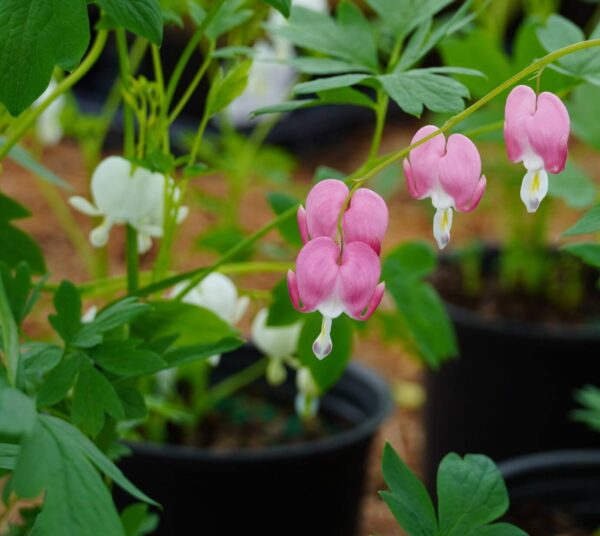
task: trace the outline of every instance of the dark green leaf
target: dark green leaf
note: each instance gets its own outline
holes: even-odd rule
[[[385,447],[382,462],[382,470],[384,479],[391,492],[381,492],[382,497],[404,530],[411,536],[435,536],[437,532],[437,522],[434,507],[425,487],[400,458],[389,443]]]
[[[299,204],[299,200],[287,194],[276,192],[271,192],[266,195],[270,205],[276,215],[280,214]],[[295,218],[289,218],[279,225],[278,229],[287,242],[294,246],[300,247],[303,245]]]
[[[137,389],[130,387],[120,387],[116,389],[125,414],[126,419],[136,420],[145,418],[147,415],[147,409],[143,395]]]
[[[34,401],[17,389],[6,387],[0,384],[0,441],[9,441],[18,440],[24,436],[30,434],[33,429],[37,416],[35,405]]]
[[[69,342],[74,338],[81,328],[81,300],[78,292],[75,286],[68,281],[63,281],[54,296],[53,302],[56,311],[56,315],[50,315],[49,320],[54,328],[64,341]]]
[[[495,520],[504,514],[508,508],[509,504],[508,494],[500,472],[492,460],[482,455],[468,454],[463,459],[455,453],[450,453],[444,458],[439,466],[437,480],[437,490],[439,505],[439,520],[440,532],[445,536],[463,536],[467,534],[478,534],[481,527]]]
[[[86,360],[82,364],[77,382],[75,386],[71,413],[72,421],[90,436],[95,437],[103,428],[105,421],[105,413],[117,420],[123,420],[125,416],[120,400],[113,386],[104,375]]]
[[[296,310],[291,303],[287,286],[287,279],[283,278],[272,290],[273,301],[269,309],[267,320],[267,325],[272,326],[284,326],[296,323],[302,319],[304,315]]]
[[[7,443],[0,443],[0,470],[4,470],[13,471],[16,465],[20,451],[19,445]]]
[[[23,347],[24,352],[20,353],[23,366],[23,372],[25,389],[30,393],[36,392],[41,386],[46,375],[55,367],[59,364],[63,353],[63,349],[55,345],[44,343],[33,343]]]
[[[122,27],[138,35],[147,39],[155,45],[160,46],[162,42],[163,32],[163,17],[158,0],[95,0],[104,11],[117,26]]]
[[[515,526],[507,523],[498,523],[482,527],[477,530],[477,536],[528,536],[526,532]]]
[[[24,262],[28,264],[33,272],[40,274],[46,271],[45,263],[42,252],[39,246],[29,235],[17,228],[5,223],[0,223],[0,243],[3,245],[0,249],[0,261],[7,263],[12,269],[20,263]]]
[[[146,504],[137,503],[127,507],[121,514],[121,521],[122,521],[126,536],[144,536],[153,532],[157,527],[159,523],[159,516],[150,512]]]
[[[14,117],[18,115],[28,107],[42,94],[49,84],[55,65],[67,70],[73,70],[80,61],[89,44],[90,34],[86,0],[3,0],[0,4],[0,90],[0,100]]]
[[[564,231],[563,236],[571,236],[596,232],[600,230],[600,205],[597,205],[584,215],[578,222],[565,232]]]
[[[51,406],[61,401],[67,394],[73,385],[84,359],[83,355],[77,352],[67,355],[60,364],[51,370],[42,385],[38,393],[37,400],[38,407],[42,407]]]
[[[151,351],[139,348],[143,341],[136,339],[130,339],[126,340],[116,340],[106,341],[89,352],[89,355],[100,367],[109,372],[123,377],[150,374],[165,367],[166,364],[159,354]]]
[[[600,269],[600,245],[592,243],[574,243],[563,246],[563,249],[583,260],[587,264],[595,268]]]
[[[361,74],[343,74],[345,75],[334,76],[301,83],[294,86],[293,90],[295,94],[308,94],[355,85],[373,78],[369,75]]]
[[[212,356],[219,355],[232,351],[240,347],[245,341],[238,337],[227,337],[213,343],[184,346],[170,350],[163,355],[164,360],[168,363],[166,368],[174,368],[191,363],[207,359]]]
[[[269,4],[279,11],[286,18],[290,16],[290,13],[292,4],[292,0],[264,0]]]
[[[0,193],[0,222],[5,223],[17,219],[21,219],[29,217],[31,214],[28,210],[14,200],[7,196]]]
[[[333,321],[331,332],[333,347],[332,353],[322,360],[317,359],[312,350],[313,343],[321,331],[322,316],[318,313],[307,314],[301,333],[298,346],[298,359],[302,365],[308,368],[317,384],[324,393],[337,382],[345,370],[352,353],[353,334],[352,323],[350,319],[344,315],[337,318]]]
[[[351,72],[355,72],[360,69],[354,64],[340,60],[328,58],[304,56],[306,57],[291,58],[286,60],[286,64],[290,65],[302,73],[308,74],[325,75],[337,74]]]

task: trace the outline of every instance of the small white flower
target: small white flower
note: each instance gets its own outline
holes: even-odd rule
[[[254,46],[254,59],[248,75],[248,82],[244,92],[229,105],[226,112],[236,126],[248,126],[257,121],[263,121],[268,116],[259,116],[255,119],[250,118],[250,114],[257,109],[278,104],[286,100],[289,96],[293,87],[297,80],[297,74],[294,68],[281,63],[294,55],[293,47],[287,40],[275,39],[273,45],[264,41],[257,42]]]
[[[289,362],[297,351],[298,342],[302,325],[300,322],[287,326],[267,326],[268,309],[261,309],[257,314],[254,319],[251,330],[252,339],[257,348],[269,358],[269,362],[267,368],[267,379],[271,385],[279,385],[285,381],[287,374],[285,366],[285,361]]]
[[[245,296],[240,297],[236,287],[232,280],[226,276],[217,272],[212,272],[197,285],[185,294],[182,301],[186,303],[206,308],[218,316],[224,321],[231,325],[235,325],[241,318],[247,309],[249,302],[249,298]],[[185,289],[189,282],[182,282],[174,287],[170,295],[175,296]],[[220,359],[220,355],[209,357],[209,362],[214,366],[218,366]]]
[[[59,95],[38,118],[36,124],[36,134],[39,140],[45,145],[50,146],[58,144],[61,140],[63,135],[63,128],[61,122],[61,115],[65,105],[65,99],[64,95]],[[48,97],[57,87],[57,82],[52,78],[50,84],[44,92],[35,102],[33,106],[36,107],[43,103]]]
[[[138,231],[138,250],[141,254],[147,252],[151,246],[151,237],[160,238],[163,233],[164,199],[165,177],[159,173],[154,173],[138,166],[134,171],[131,162],[121,157],[109,157],[101,162],[93,173],[91,184],[92,196],[95,204],[80,196],[71,197],[69,201],[72,206],[86,215],[103,217],[103,222],[90,233],[90,241],[94,247],[104,247],[107,243],[112,226],[118,224],[129,224]],[[180,207],[176,221],[180,223],[187,216],[187,207]],[[178,188],[175,192],[175,197],[180,196]]]

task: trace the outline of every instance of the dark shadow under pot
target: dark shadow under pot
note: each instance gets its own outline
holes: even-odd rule
[[[507,485],[510,497],[510,509],[506,517],[508,521],[521,527],[531,536],[546,536],[552,534],[563,534],[571,536],[588,536],[600,527],[600,450],[587,449],[546,452],[513,458],[500,464],[500,469]]]
[[[348,423],[344,430],[313,441],[253,449],[233,449],[218,451],[213,449],[153,444],[132,444],[133,455],[122,459],[119,465],[130,480],[163,506],[159,528],[154,534],[164,536],[201,534],[231,536],[246,534],[301,536],[351,536],[357,533],[357,526],[369,447],[378,428],[391,408],[391,400],[387,386],[377,375],[360,365],[352,364],[335,387],[321,401],[321,413],[330,419]],[[255,361],[260,356],[254,348],[245,347],[224,356],[216,372],[225,377]],[[293,378],[289,377],[283,387],[269,388],[262,380],[256,385],[266,398],[293,407],[294,389]],[[117,505],[122,507],[132,501],[115,489]]]
[[[570,418],[570,412],[577,407],[574,395],[576,390],[587,384],[600,385],[600,327],[592,325],[546,325],[542,323],[486,318],[481,312],[462,306],[447,304],[457,335],[460,357],[442,365],[439,370],[428,372],[426,380],[428,396],[425,411],[427,446],[425,472],[430,485],[435,482],[435,469],[445,454],[451,451],[461,453],[483,453],[498,461],[523,454],[556,449],[591,448],[600,445],[599,435]],[[487,260],[493,262],[497,254],[488,251]]]

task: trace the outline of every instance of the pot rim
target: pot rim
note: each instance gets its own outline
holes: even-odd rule
[[[600,340],[600,325],[582,324],[571,325],[567,324],[546,324],[531,322],[524,322],[500,318],[496,319],[491,319],[483,317],[467,307],[457,305],[444,300],[445,305],[452,319],[456,324],[471,326],[489,333],[501,333],[524,338],[545,338],[555,340],[583,341],[588,340],[596,341]]]
[[[579,468],[592,465],[600,467],[600,449],[568,449],[564,450],[545,451],[513,457],[498,464],[499,469],[504,479],[510,479],[527,476],[533,473],[538,473],[547,474],[551,469]]]
[[[292,458],[318,456],[337,451],[363,441],[373,435],[380,425],[391,412],[393,405],[391,394],[387,384],[372,368],[356,363],[350,363],[347,368],[342,378],[349,376],[354,380],[364,385],[360,387],[370,389],[375,400],[376,409],[366,418],[349,429],[318,440],[289,445],[282,445],[266,447],[258,449],[244,449],[217,451],[208,448],[185,446],[165,443],[133,442],[127,442],[127,446],[135,453],[160,457],[173,460],[218,463],[258,463],[276,460],[283,460]],[[349,386],[350,390],[357,387]],[[335,386],[331,392],[335,393]]]

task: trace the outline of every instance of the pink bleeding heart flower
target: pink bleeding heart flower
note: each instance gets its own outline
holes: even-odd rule
[[[319,237],[308,242],[299,252],[296,263],[296,272],[288,271],[288,288],[293,305],[298,311],[308,313],[318,310],[323,316],[322,330],[313,345],[313,350],[317,358],[322,359],[331,353],[333,345],[330,335],[332,320],[344,313],[357,320],[367,320],[377,308],[383,296],[385,284],[379,282],[381,271],[380,259],[373,249],[363,242],[352,242],[345,244],[343,250],[331,237]]]
[[[513,162],[522,162],[527,170],[521,186],[521,198],[529,212],[535,212],[548,191],[548,172],[554,174],[559,173],[564,169],[568,153],[568,142],[570,130],[570,119],[566,107],[557,96],[549,92],[543,92],[538,96],[529,86],[521,85],[513,89],[507,99],[505,109],[504,135],[509,159]]]
[[[416,199],[431,198],[433,206],[437,209],[434,217],[433,234],[441,250],[449,243],[454,208],[460,212],[469,212],[475,209],[480,201],[486,186],[486,177],[481,175],[481,160],[478,150],[471,140],[460,134],[453,134],[446,140],[443,134],[439,134],[411,151],[408,158],[404,161],[404,170],[410,195]],[[420,129],[413,138],[411,143],[414,143],[438,130],[436,126],[428,125]]]
[[[305,245],[309,240],[321,237],[336,238],[339,217],[349,194],[349,189],[343,181],[335,179],[328,179],[320,182],[312,188],[307,197],[306,208],[300,206],[298,212],[298,223],[301,235]],[[369,244],[379,255],[381,248],[381,242],[388,227],[388,211],[385,201],[376,193],[370,189],[360,188],[355,191],[343,215],[342,224],[343,237],[345,242],[359,241]]]

